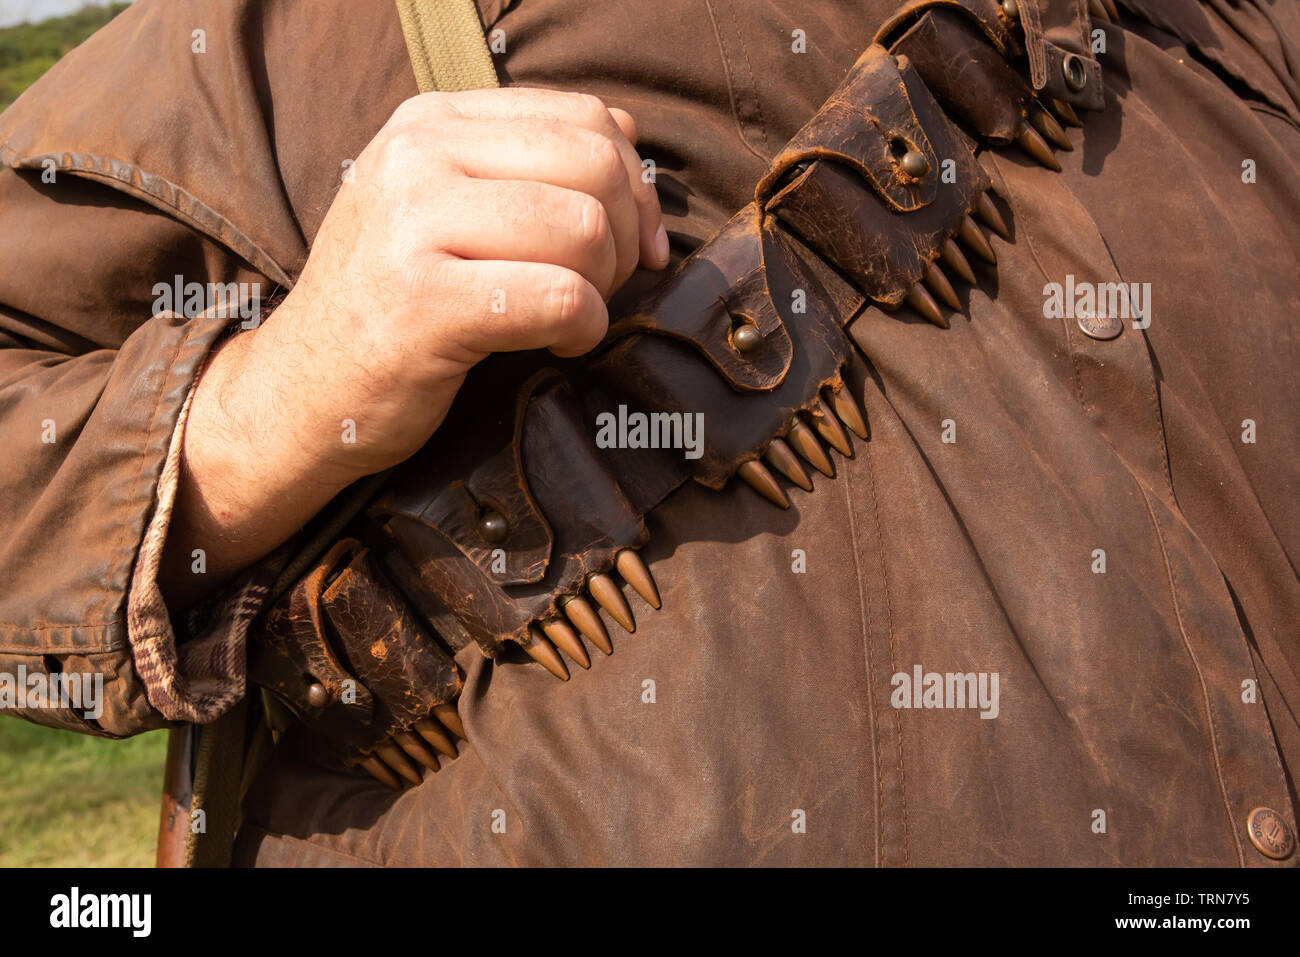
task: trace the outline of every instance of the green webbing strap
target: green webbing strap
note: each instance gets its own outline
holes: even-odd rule
[[[474,0],[396,0],[409,55],[420,92],[440,91],[451,92],[500,86]]]
[[[228,867],[231,862],[238,817],[249,703],[246,697],[219,719],[200,728],[191,806],[190,830],[186,842],[184,867]]]

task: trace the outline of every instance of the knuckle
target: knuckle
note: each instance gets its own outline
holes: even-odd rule
[[[593,119],[602,120],[608,116],[608,111],[604,102],[597,96],[587,93],[575,94],[575,109],[580,115]]]
[[[419,301],[434,299],[458,306],[464,297],[463,283],[456,281],[449,272],[445,261],[424,256],[408,255],[397,273],[407,292],[409,298]]]
[[[401,102],[393,113],[393,118],[416,123],[427,121],[431,117],[444,116],[448,111],[448,94],[435,91],[417,94]]]
[[[553,275],[549,280],[546,299],[546,311],[551,317],[557,328],[566,329],[580,322],[583,316],[585,301],[583,282],[577,274],[567,271]]]
[[[613,239],[608,215],[602,203],[593,197],[585,194],[575,199],[575,212],[576,234],[579,241],[585,248],[602,249]]]
[[[415,117],[421,115],[424,109],[424,98],[429,94],[418,94],[404,100],[396,107],[391,115],[390,123],[398,123],[411,120]]]
[[[452,92],[430,91],[415,98],[423,103],[425,111],[442,118],[451,118],[468,119],[475,116],[482,98],[472,95],[484,91],[466,91]]]
[[[388,169],[405,166],[423,153],[426,136],[420,125],[412,121],[404,121],[390,125],[377,143],[377,155],[382,167]]]
[[[627,174],[624,165],[622,155],[615,143],[607,137],[595,134],[590,141],[589,160],[592,172],[602,187],[607,189],[621,187],[627,180]]]

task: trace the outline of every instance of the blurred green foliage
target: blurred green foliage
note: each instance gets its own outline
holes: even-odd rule
[[[104,7],[89,7],[68,16],[48,19],[39,23],[0,28],[0,110],[6,108],[29,86],[70,50],[81,43],[130,4],[115,3]]]

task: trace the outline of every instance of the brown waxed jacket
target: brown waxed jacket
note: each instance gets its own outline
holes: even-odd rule
[[[1300,738],[1300,416],[1294,411],[1300,355],[1300,88],[1300,8],[1296,3],[1123,0],[1121,26],[1103,26],[1106,110],[1088,115],[1057,175],[1002,149],[982,158],[1009,210],[1013,242],[997,242],[997,282],[982,285],[948,331],[870,310],[852,324],[854,389],[866,408],[872,438],[784,514],[743,490],[684,489],[653,513],[647,557],[663,594],[662,612],[637,604],[639,630],[564,686],[521,660],[489,661],[467,648],[461,712],[472,744],[419,786],[395,795],[287,737],[259,771],[246,799],[237,862],[265,864],[1275,864],[1251,842],[1249,812],[1265,806],[1295,835]],[[30,719],[120,736],[179,719],[210,720],[243,688],[242,651],[208,630],[176,647],[165,615],[128,612],[149,587],[150,532],[164,536],[166,466],[186,394],[224,319],[153,316],[154,284],[173,278],[291,286],[344,168],[415,86],[396,13],[387,2],[137,2],[0,118],[0,183],[0,623],[0,669],[103,670],[110,701],[95,725],[71,711],[27,711]],[[748,201],[770,158],[823,101],[896,5],[892,0],[793,3],[480,0],[484,26],[503,30],[502,82],[590,91],[637,117],[642,155],[654,158],[675,255],[691,250]],[[1045,286],[1067,281],[1150,283],[1150,325],[1101,342],[1044,310]],[[933,707],[903,690],[916,672],[996,675],[997,699],[980,708]],[[805,31],[807,52],[793,53],[792,30]]]

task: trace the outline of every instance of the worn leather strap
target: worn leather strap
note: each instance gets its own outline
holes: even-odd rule
[[[1085,0],[906,0],[882,26],[875,36],[877,42],[891,49],[898,37],[926,13],[943,10],[967,19],[978,26],[998,53],[1008,59],[1023,55],[1026,59],[1030,83],[1034,91],[1046,94],[1083,109],[1100,110],[1103,106],[1100,65],[1091,52],[1091,20],[1087,12]]]
[[[431,641],[453,653],[472,643],[493,658],[512,645],[535,651],[539,624],[562,619],[566,600],[612,568],[620,552],[646,541],[644,516],[690,479],[716,490],[757,459],[798,420],[819,422],[823,390],[836,389],[851,347],[843,329],[869,302],[890,310],[915,301],[923,279],[929,282],[946,245],[967,232],[990,183],[975,157],[978,138],[998,144],[1022,135],[1036,102],[1025,72],[1022,24],[991,0],[908,2],[885,29],[891,45],[867,49],[835,93],[777,157],[747,206],[636,305],[612,322],[607,340],[594,354],[556,370],[537,370],[525,354],[492,355],[472,371],[434,440],[396,470],[375,499],[346,529],[372,556],[368,574],[400,594]],[[665,444],[600,445],[595,424],[616,412],[642,416],[666,434],[700,412],[717,425],[696,456]],[[298,624],[264,647],[301,670],[304,659],[326,660],[322,649],[294,650],[293,643],[338,641],[338,627],[291,609],[277,620]],[[331,744],[351,758],[374,745],[375,731],[360,708],[334,729]],[[413,684],[409,676],[379,676],[365,684],[378,702]],[[954,62],[973,67],[970,85],[950,81]]]
[[[798,413],[811,413],[825,387],[837,387],[851,347],[843,330],[867,300],[897,307],[988,184],[969,139],[952,124],[907,60],[874,46],[865,52],[839,89],[781,153],[750,204],[675,269],[673,275],[613,323],[604,348],[564,373],[520,367],[515,356],[492,356],[471,374],[439,432],[439,437],[401,466],[349,533],[364,541],[376,561],[374,573],[393,582],[440,641],[454,652],[471,642],[494,658],[510,643],[527,647],[535,624],[561,616],[563,601],[583,588],[589,575],[609,572],[620,549],[639,547],[647,539],[643,517],[689,479],[719,490],[741,466],[758,458]],[[330,561],[323,561],[271,614],[255,676],[303,715],[304,673],[334,696],[340,638],[316,596]],[[620,409],[672,426],[700,413],[716,425],[693,459],[677,448],[598,448],[593,423]],[[356,707],[354,733],[333,729],[354,749],[371,746],[364,707]],[[925,153],[929,174],[903,173],[901,155],[913,148]],[[958,156],[953,181],[939,187],[940,160]],[[483,517],[490,514],[503,530],[495,539],[483,535]],[[734,338],[741,325],[750,328],[754,340],[742,351]],[[365,683],[379,700],[395,690]]]

